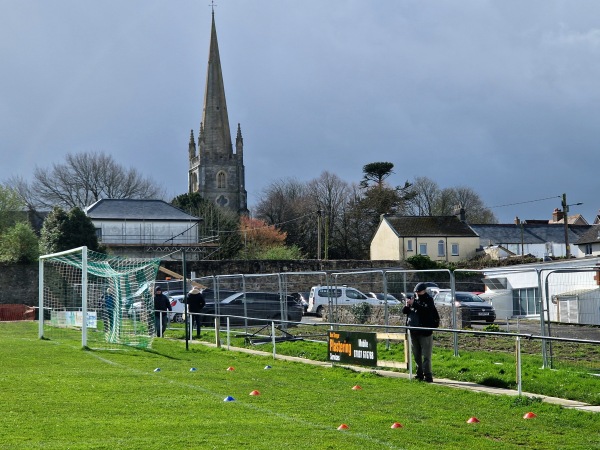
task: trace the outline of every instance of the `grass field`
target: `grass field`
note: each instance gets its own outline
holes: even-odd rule
[[[81,350],[79,340],[57,342],[37,339],[37,323],[0,323],[0,418],[0,446],[4,449],[162,449],[166,448],[329,449],[431,448],[478,449],[510,449],[600,448],[600,415],[565,409],[524,397],[518,398],[487,395],[365,373],[360,374],[341,368],[325,368],[218,349],[195,344],[186,352],[184,342],[168,339],[155,339],[152,350],[95,351]],[[522,417],[531,410],[538,416],[527,421]],[[469,417],[477,417],[481,423],[467,424]],[[403,424],[401,428],[390,428],[395,421]],[[337,430],[342,423],[348,425],[348,430]],[[249,395],[256,389],[261,395]],[[235,401],[224,401],[230,395]],[[358,384],[362,389],[352,390]]]

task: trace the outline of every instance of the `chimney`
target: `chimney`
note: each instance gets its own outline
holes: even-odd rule
[[[462,206],[459,211],[459,220],[462,222],[466,222],[466,212],[464,208]]]
[[[521,222],[518,216],[516,216],[514,220],[515,225],[520,225]]]
[[[557,222],[563,219],[564,215],[563,211],[557,208],[555,208],[553,212],[552,217],[553,222]]]

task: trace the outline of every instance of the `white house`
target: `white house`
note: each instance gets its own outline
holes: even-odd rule
[[[575,243],[579,251],[583,253],[587,256],[600,256],[600,225],[592,225],[589,230],[584,233]]]
[[[547,257],[566,257],[565,232],[564,224],[550,223],[529,223],[523,222],[512,224],[470,224],[471,228],[479,235],[480,244],[482,248],[493,246],[500,246],[517,255],[532,255],[540,259]],[[578,242],[581,236],[590,229],[591,225],[568,225],[568,234],[571,253],[573,257],[584,257],[585,253],[581,248],[574,244]],[[600,240],[598,249],[600,252]]]
[[[383,216],[371,242],[370,251],[370,260],[402,260],[417,255],[427,255],[432,260],[436,261],[455,262],[472,258],[479,247],[479,239],[476,233],[463,221],[456,216]]]
[[[86,208],[85,212],[92,221],[96,229],[99,240],[102,245],[118,253],[126,253],[130,255],[138,252],[137,248],[152,246],[168,247],[186,245],[198,245],[198,224],[202,219],[186,213],[161,200],[123,199],[102,199]],[[126,248],[130,249],[124,252]]]

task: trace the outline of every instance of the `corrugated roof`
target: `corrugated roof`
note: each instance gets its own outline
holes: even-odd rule
[[[390,225],[400,236],[439,237],[451,236],[456,237],[477,237],[476,232],[467,224],[459,220],[457,216],[390,216],[384,218]]]
[[[102,199],[85,209],[87,215],[92,219],[136,220],[169,221],[198,221],[199,218],[188,214],[181,210],[161,200],[125,199]]]

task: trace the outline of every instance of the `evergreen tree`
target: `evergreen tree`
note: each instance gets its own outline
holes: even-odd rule
[[[198,217],[202,219],[199,231],[200,241],[208,243],[218,243],[218,249],[215,253],[211,254],[211,259],[222,259],[233,258],[242,247],[242,243],[239,232],[239,216],[231,211],[222,209],[213,203],[201,197],[200,193],[194,192],[179,195],[172,200],[171,204],[187,213]]]
[[[0,261],[14,263],[28,263],[36,261],[39,255],[39,245],[37,236],[29,224],[23,222],[19,222],[4,232],[0,237]]]
[[[41,232],[40,247],[40,251],[44,254],[59,252],[83,246],[87,246],[91,250],[96,251],[100,250],[95,228],[92,222],[80,208],[73,208],[68,214],[61,207],[54,207],[44,222]]]

